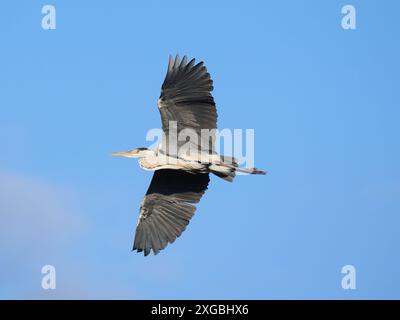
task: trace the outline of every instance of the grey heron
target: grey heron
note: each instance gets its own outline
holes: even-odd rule
[[[170,243],[174,242],[186,228],[196,209],[195,205],[199,202],[206,190],[210,180],[208,173],[212,173],[225,180],[232,181],[236,172],[242,172],[250,174],[265,174],[265,172],[254,168],[240,168],[234,158],[220,155],[215,152],[215,131],[217,127],[217,113],[215,103],[211,93],[213,89],[213,82],[203,62],[195,63],[195,58],[188,62],[185,55],[181,61],[177,54],[174,60],[170,55],[167,72],[161,90],[161,94],[158,100],[158,109],[161,115],[162,129],[164,134],[161,144],[154,149],[140,148],[124,152],[114,152],[113,156],[121,156],[138,159],[140,167],[154,172],[150,185],[140,207],[140,212],[135,234],[133,249],[142,252],[146,256],[152,251],[156,255]],[[195,133],[200,140],[193,141],[185,139],[179,139],[179,134],[188,129]],[[180,152],[188,143],[190,152]],[[209,133],[204,137],[204,131]]]

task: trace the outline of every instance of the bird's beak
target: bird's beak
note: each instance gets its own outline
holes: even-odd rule
[[[112,155],[113,156],[131,157],[132,157],[132,152],[130,151],[126,151],[122,152],[113,152]]]

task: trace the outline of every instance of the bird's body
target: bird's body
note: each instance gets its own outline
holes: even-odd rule
[[[155,152],[151,157],[144,157],[139,159],[139,164],[142,169],[150,171],[165,169],[170,169],[192,171],[207,172],[207,164],[192,160],[187,158],[181,157],[171,157],[167,155]],[[209,160],[212,161],[212,159]]]
[[[143,157],[139,157],[138,161],[141,168],[145,170],[150,171],[165,169],[171,169],[191,171],[196,171],[205,173],[212,172],[213,167],[217,172],[219,164],[224,168],[230,168],[228,163],[224,163],[222,158],[216,154],[209,154],[205,152],[197,151],[193,152],[189,155],[183,154],[175,156],[171,156],[162,152],[159,147],[154,150],[147,149]],[[224,172],[224,169],[220,170]]]
[[[188,64],[186,56],[180,61],[177,55],[175,59],[170,58],[167,74],[162,87],[161,95],[158,101],[158,107],[161,117],[164,136],[163,142],[155,149],[140,148],[125,152],[117,152],[112,155],[139,158],[139,164],[142,169],[155,172],[147,193],[142,202],[135,237],[133,249],[148,255],[151,250],[156,254],[179,236],[185,229],[195,211],[195,207],[207,188],[209,181],[209,172],[229,181],[233,181],[236,172],[242,172],[252,174],[265,174],[265,172],[252,168],[239,168],[235,158],[219,155],[215,151],[215,134],[217,115],[214,100],[211,94],[213,88],[210,76],[202,62],[195,65],[193,58]]]

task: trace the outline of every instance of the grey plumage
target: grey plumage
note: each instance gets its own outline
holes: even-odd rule
[[[140,211],[139,219],[136,231],[133,249],[139,252],[144,251],[145,256],[149,254],[151,249],[156,254],[170,243],[174,242],[186,228],[196,209],[195,204],[199,202],[202,196],[206,190],[209,182],[209,173],[201,173],[195,174],[181,170],[162,169],[155,171],[151,183],[141,206]]]
[[[188,62],[185,55],[181,61],[177,55],[174,60],[170,56],[167,72],[162,86],[158,104],[164,136],[161,144],[156,149],[140,148],[124,152],[116,152],[112,155],[134,158],[139,158],[139,165],[144,169],[154,171],[153,177],[147,192],[140,206],[140,212],[135,234],[133,249],[143,253],[146,257],[152,250],[156,254],[178,238],[188,225],[196,210],[196,206],[207,189],[209,181],[209,173],[213,173],[219,177],[232,182],[237,171],[253,174],[265,174],[265,172],[250,168],[239,168],[235,158],[219,155],[215,151],[215,130],[217,126],[217,113],[215,103],[211,93],[213,89],[213,82],[203,62],[195,64],[194,58]],[[187,142],[178,140],[178,136],[184,129],[189,129],[196,134],[197,141],[190,140],[190,150],[195,150],[198,155],[207,155],[206,159],[201,161],[197,158],[189,156],[186,157],[176,153]],[[202,129],[212,130],[206,136],[202,135]],[[176,130],[170,127],[171,121],[176,123]],[[176,144],[176,149],[170,147],[169,142]],[[173,165],[168,159],[177,160]]]
[[[162,127],[166,137],[173,137],[172,142],[178,140],[172,135],[175,133],[169,131],[169,121],[177,121],[177,133],[184,129],[191,129],[196,132],[198,137],[201,138],[201,129],[217,129],[217,113],[214,100],[211,94],[213,87],[213,82],[202,61],[196,65],[194,58],[186,65],[187,60],[186,55],[180,62],[177,54],[174,61],[170,55],[168,68],[166,76],[162,86],[162,90],[158,102],[158,106],[161,117]],[[198,150],[202,145],[204,151],[213,152],[214,148],[215,134],[211,134],[209,141],[198,142]],[[168,148],[169,139],[162,142],[166,153],[171,155],[172,150]],[[180,147],[183,142],[178,141],[177,146]]]
[[[189,173],[185,171],[164,169],[155,171],[152,181],[141,206],[139,219],[136,232],[133,249],[148,255],[152,248],[155,255],[168,244],[173,242],[184,231],[196,209],[194,204],[198,203],[207,188],[209,177],[208,173]],[[163,132],[168,139],[163,140],[164,152],[172,156],[171,152],[168,148],[168,141],[177,141],[177,148],[181,147],[177,137],[172,137],[174,133],[169,130],[169,121],[177,121],[177,133],[186,128],[194,130],[200,138],[202,129],[215,129],[217,125],[217,114],[214,100],[211,94],[213,89],[211,77],[203,63],[195,64],[195,58],[188,63],[186,55],[180,62],[178,54],[174,59],[170,56],[167,72],[161,90],[161,94],[158,101],[158,106],[161,118]],[[212,152],[214,148],[214,137],[209,142],[207,151]]]

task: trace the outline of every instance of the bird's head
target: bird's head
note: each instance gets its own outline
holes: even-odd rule
[[[115,156],[119,156],[133,158],[139,158],[144,157],[150,153],[153,153],[153,150],[147,148],[141,147],[142,148],[137,148],[129,151],[119,152],[113,152],[112,155]]]

